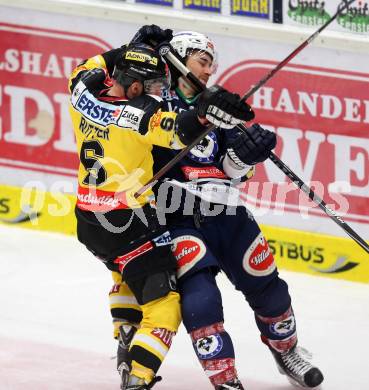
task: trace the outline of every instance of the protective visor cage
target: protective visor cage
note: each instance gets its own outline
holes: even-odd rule
[[[144,92],[147,94],[151,94],[159,96],[163,95],[163,91],[170,89],[171,83],[170,73],[168,71],[168,76],[166,77],[162,77],[143,81],[144,88]]]
[[[163,61],[164,67],[164,74],[157,76],[159,77],[147,79],[143,81],[144,88],[144,92],[147,94],[151,94],[161,96],[164,90],[166,90],[170,89],[171,85],[171,76],[168,65],[167,64],[163,58],[161,58],[162,63]]]
[[[192,51],[198,51],[207,53],[212,59],[211,71],[213,75],[216,71],[218,66],[218,58],[214,43],[208,37],[201,33],[190,31],[182,31],[177,33],[176,33],[170,43],[173,47],[183,59],[190,55]]]

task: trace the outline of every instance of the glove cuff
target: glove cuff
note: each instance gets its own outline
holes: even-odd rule
[[[245,176],[249,171],[253,169],[253,165],[248,165],[244,163],[240,160],[238,159],[242,164],[242,166],[239,165],[233,161],[233,160],[227,152],[223,160],[223,169],[227,176],[231,178],[239,178]]]
[[[245,168],[250,166],[240,159],[236,153],[233,148],[228,148],[227,151],[227,155],[234,165],[239,167],[241,169]],[[252,163],[251,165],[253,165]]]

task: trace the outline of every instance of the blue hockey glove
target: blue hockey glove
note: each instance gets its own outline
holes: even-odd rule
[[[170,29],[163,30],[162,28],[156,25],[152,24],[153,25],[146,25],[142,26],[131,40],[130,44],[135,43],[142,43],[147,44],[152,46],[154,44],[155,46],[160,44],[164,42],[169,42],[173,37],[173,31]]]
[[[259,124],[255,124],[247,129],[246,133],[240,132],[238,136],[231,144],[227,150],[227,154],[236,165],[242,166],[242,164],[253,165],[265,161],[268,157],[272,149],[275,148],[277,141],[275,133],[264,129]]]

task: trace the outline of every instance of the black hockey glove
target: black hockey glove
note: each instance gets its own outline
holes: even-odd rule
[[[152,46],[156,46],[164,42],[169,42],[173,37],[173,31],[170,29],[163,30],[162,28],[156,25],[152,24],[153,25],[146,25],[142,26],[131,40],[130,44],[135,43],[142,43],[147,44]]]
[[[199,118],[206,118],[208,121],[216,126],[226,129],[232,128],[244,121],[249,121],[253,119],[255,115],[252,109],[245,101],[241,101],[239,95],[231,93],[219,86],[215,85],[205,90],[198,98],[197,111]]]
[[[246,133],[240,132],[238,136],[231,144],[227,150],[227,154],[234,163],[242,168],[242,164],[253,165],[266,160],[270,154],[271,150],[275,148],[277,141],[275,133],[264,129],[259,124],[255,124],[247,129]]]
[[[80,79],[84,83],[87,88],[89,92],[95,96],[103,89],[107,88],[107,87],[104,83],[104,82],[106,78],[106,74],[104,70],[100,68],[96,68],[91,70],[90,70],[83,73]]]

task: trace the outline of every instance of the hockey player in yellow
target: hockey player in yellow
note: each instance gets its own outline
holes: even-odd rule
[[[142,319],[128,318],[131,323],[137,322],[138,331],[125,327],[124,323],[117,323],[116,336],[120,338],[120,352],[118,356],[118,368],[122,379],[121,390],[150,389],[160,378],[155,376],[163,360],[181,321],[179,295],[176,289],[176,262],[170,250],[170,236],[165,227],[159,224],[154,207],[155,201],[152,191],[148,190],[137,198],[133,195],[152,177],[153,158],[151,153],[153,145],[176,149],[183,148],[201,133],[209,123],[218,124],[223,121],[241,122],[249,117],[250,108],[236,96],[220,88],[208,89],[202,96],[196,109],[178,114],[161,111],[160,91],[167,79],[166,65],[158,54],[151,48],[143,44],[133,44],[91,58],[77,68],[70,78],[70,112],[76,137],[80,162],[78,177],[78,191],[76,211],[78,239],[113,272],[115,282],[123,297],[142,312]],[[123,348],[129,344],[129,351]]]
[[[255,314],[255,320],[261,334],[261,339],[268,347],[276,361],[279,371],[287,376],[288,380],[305,388],[316,388],[324,379],[321,371],[304,357],[297,343],[296,323],[286,282],[280,278],[271,253],[257,223],[243,205],[237,204],[233,212],[228,214],[228,206],[214,215],[213,211],[222,204],[232,205],[230,194],[234,189],[234,179],[247,180],[254,172],[256,162],[264,161],[276,144],[275,135],[256,124],[247,129],[247,135],[234,130],[215,129],[170,171],[166,173],[166,182],[158,192],[158,201],[168,213],[166,216],[174,244],[172,249],[178,260],[178,286],[181,296],[181,305],[184,326],[191,337],[194,350],[207,376],[216,390],[235,389],[244,390],[236,369],[236,358],[231,336],[225,327],[221,293],[215,278],[217,272],[223,270],[236,289],[242,292]],[[170,42],[192,73],[206,85],[216,66],[216,53],[214,43],[203,34],[191,31],[184,31],[176,34]],[[116,324],[123,323],[126,330],[136,329],[135,323],[140,321],[140,309],[126,288],[115,278],[116,284],[110,293],[111,311]],[[195,109],[198,96],[192,85],[181,77],[176,88],[165,95],[166,107],[176,112]],[[159,169],[177,152],[154,147],[154,171]],[[189,214],[187,194],[175,190],[179,186],[197,194],[199,207],[194,207],[193,216]],[[159,36],[162,30],[158,25],[142,26],[135,37],[144,42],[147,35],[152,36],[154,31]],[[263,254],[263,271],[254,265],[252,259],[260,256],[254,253]],[[178,204],[180,198],[184,207],[173,210],[173,205]],[[174,190],[163,190],[167,184]]]

